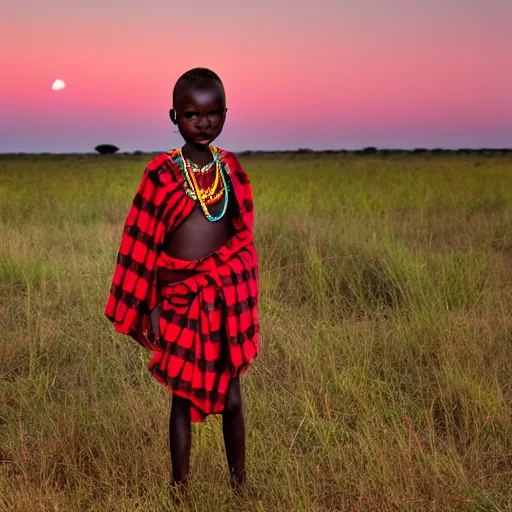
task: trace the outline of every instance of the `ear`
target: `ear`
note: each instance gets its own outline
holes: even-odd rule
[[[226,106],[225,111],[225,117],[227,115],[228,109]]]
[[[169,116],[173,124],[176,125],[177,123],[177,114],[174,108],[173,108],[169,110]]]

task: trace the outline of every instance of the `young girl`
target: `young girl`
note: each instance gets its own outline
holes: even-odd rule
[[[196,67],[181,76],[174,87],[170,116],[185,141],[183,148],[159,155],[147,166],[125,224],[110,293],[105,312],[117,331],[129,335],[154,354],[148,367],[154,377],[173,391],[169,430],[173,485],[183,482],[188,473],[191,443],[191,421],[201,422],[210,414],[222,414],[224,440],[232,487],[239,487],[245,479],[245,434],[239,377],[259,351],[259,328],[257,308],[258,288],[258,262],[253,240],[253,203],[250,183],[247,175],[234,155],[210,145],[221,133],[227,112],[224,88],[220,78],[210,70]]]

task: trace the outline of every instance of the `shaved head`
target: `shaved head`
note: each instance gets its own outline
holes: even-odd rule
[[[175,109],[179,105],[182,99],[188,90],[193,89],[199,90],[203,89],[218,88],[224,98],[225,98],[224,88],[220,77],[212,71],[206,68],[194,68],[183,74],[177,81],[174,87],[173,94],[173,104]]]
[[[221,133],[226,117],[227,111],[225,93],[222,82],[217,74],[207,68],[194,68],[183,74],[176,82],[173,92],[173,108],[170,109],[169,114],[172,123],[177,126],[187,145],[196,147],[207,147]]]

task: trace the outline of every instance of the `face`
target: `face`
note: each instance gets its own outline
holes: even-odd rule
[[[219,83],[214,80],[200,86],[195,86],[187,88],[179,95],[175,108],[176,118],[171,117],[175,125],[177,124],[180,132],[185,141],[196,146],[207,146],[220,135],[224,125],[226,114],[225,98],[223,89]]]

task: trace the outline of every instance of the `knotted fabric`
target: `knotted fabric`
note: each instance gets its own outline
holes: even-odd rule
[[[173,393],[191,401],[191,417],[193,421],[202,421],[207,414],[223,412],[226,393],[231,379],[244,373],[249,363],[258,353],[257,275],[256,256],[250,233],[246,232],[244,236],[234,236],[219,250],[195,262],[177,259],[161,253],[157,261],[157,267],[169,270],[194,270],[199,272],[182,281],[163,286],[161,290],[162,311],[159,323],[160,337],[156,344],[154,355],[148,367],[155,378],[172,389]]]

